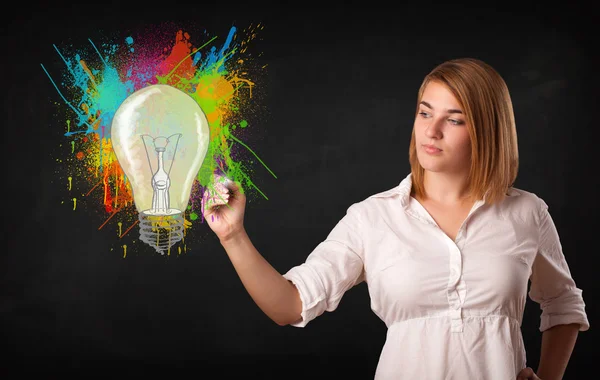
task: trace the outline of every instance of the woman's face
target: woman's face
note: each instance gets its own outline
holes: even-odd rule
[[[419,105],[419,110],[414,125],[416,148],[417,155],[420,165],[427,171],[454,174],[467,174],[470,168],[471,144],[465,117],[457,99],[453,95],[444,85],[438,82],[429,82],[426,87]]]

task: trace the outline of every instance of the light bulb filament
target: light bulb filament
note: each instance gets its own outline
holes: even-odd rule
[[[164,148],[155,148],[158,156],[158,169],[152,178],[153,197],[152,204],[152,211],[155,213],[166,213],[169,208],[169,196],[168,192],[170,185],[170,180],[168,175],[164,169],[163,158]]]
[[[180,133],[169,136],[168,138],[161,136],[154,138],[148,135],[143,135],[142,138],[146,151],[149,165],[153,175],[151,181],[151,185],[153,190],[152,205],[150,211],[153,214],[168,214],[170,211],[170,204],[169,189],[171,184],[169,174],[173,165],[176,152],[179,140],[183,134]],[[151,138],[154,149],[156,160],[156,172],[153,168],[152,161],[148,152],[148,147],[146,143],[146,138]],[[167,147],[172,148],[174,144],[174,147],[170,152],[170,162],[168,170],[165,170],[165,154],[167,151]],[[173,144],[171,140],[176,137],[175,143]]]

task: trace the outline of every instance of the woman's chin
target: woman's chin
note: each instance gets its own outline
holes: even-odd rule
[[[443,171],[444,167],[445,166],[440,164],[442,163],[437,162],[433,163],[428,160],[423,160],[419,162],[422,168],[426,171],[435,172],[439,172]]]

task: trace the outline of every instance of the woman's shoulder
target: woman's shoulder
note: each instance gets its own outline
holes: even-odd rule
[[[532,191],[523,189],[523,188],[512,187],[508,189],[505,199],[504,199],[501,204],[504,216],[508,214],[519,219],[527,221],[538,221],[541,211],[547,208],[547,204],[539,194]]]
[[[412,185],[412,177],[410,173],[402,179],[398,184],[390,188],[387,188],[371,194],[364,199],[360,202],[367,204],[369,203],[385,201],[391,199],[397,199],[403,202],[406,202],[410,196]]]
[[[526,190],[522,188],[514,187],[510,187],[507,192],[505,200],[517,203],[522,206],[526,205],[530,205],[534,207],[538,207],[545,203],[541,196],[535,192]]]
[[[372,193],[352,203],[347,209],[347,217],[357,217],[361,219],[363,223],[370,224],[376,224],[378,220],[392,218],[392,214],[396,213],[405,206],[406,201],[410,195],[405,193],[401,184],[397,186]]]
[[[356,201],[350,205],[349,209],[355,211],[367,212],[368,211],[383,205],[388,202],[396,200],[402,198],[398,188],[396,187],[391,189],[390,189],[368,195]]]

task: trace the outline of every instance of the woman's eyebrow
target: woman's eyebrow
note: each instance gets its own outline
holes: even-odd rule
[[[446,112],[450,114],[459,113],[457,114],[462,114],[462,111],[458,109],[448,109]],[[429,103],[425,101],[421,101],[420,104],[422,104],[429,108],[433,110],[434,109]]]

